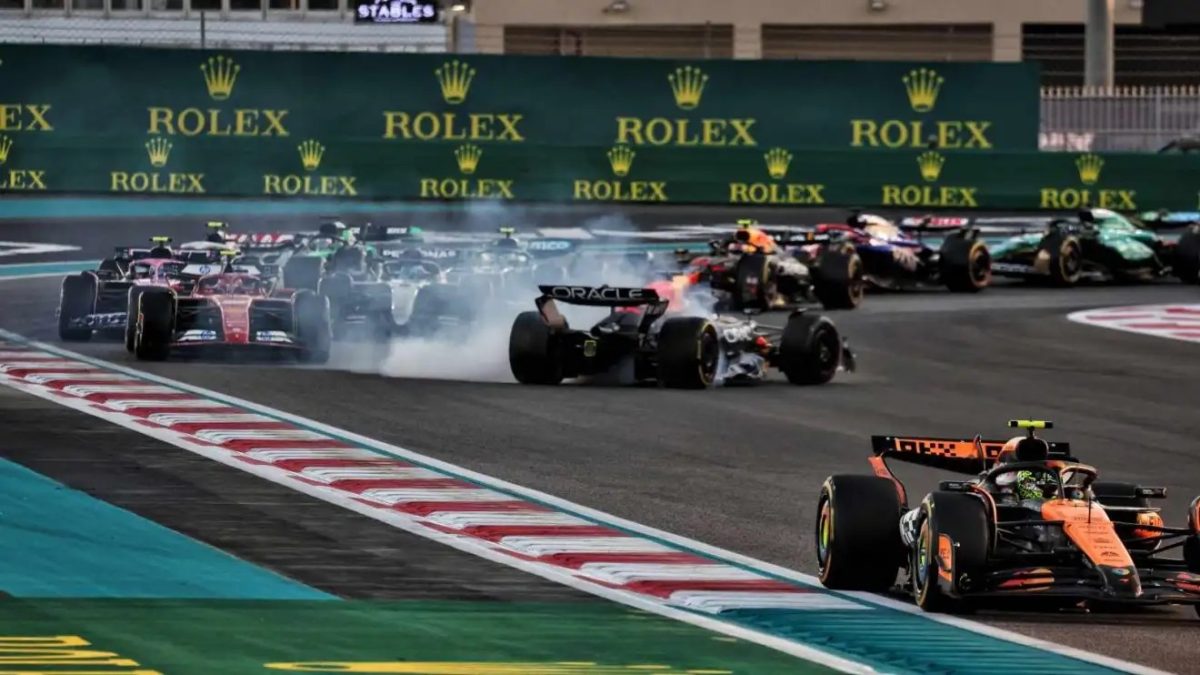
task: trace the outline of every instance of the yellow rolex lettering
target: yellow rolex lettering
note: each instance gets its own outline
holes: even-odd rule
[[[673,127],[669,119],[663,118],[652,118],[646,125],[646,137],[649,144],[654,145],[665,145],[671,142],[673,133]]]
[[[702,144],[705,146],[717,145],[724,138],[725,130],[728,124],[725,120],[717,119],[704,119],[702,122]]]
[[[878,127],[877,123],[871,120],[859,119],[851,119],[852,135],[851,146],[858,147],[866,146],[875,147],[879,145],[878,136]]]
[[[729,202],[734,203],[757,204],[812,204],[817,205],[826,203],[823,196],[824,184],[738,183],[729,183]]]
[[[882,189],[881,202],[885,205],[897,205],[901,203],[900,192],[900,186],[894,185],[884,185]]]
[[[110,191],[115,192],[128,192],[132,191],[129,182],[130,176],[128,172],[118,171],[112,171],[110,175],[111,179],[110,184]]]
[[[1063,208],[1059,203],[1059,195],[1057,190],[1050,188],[1043,188],[1040,192],[1040,207],[1047,209],[1056,209]]]
[[[689,129],[689,125],[690,121],[686,119],[675,119],[676,128],[675,137],[676,141],[675,144],[679,146],[697,146],[700,142],[700,138]]]
[[[9,104],[0,104],[0,131],[16,130],[20,130],[21,126],[19,120],[20,106]]]
[[[49,123],[45,116],[51,106],[47,104],[35,105],[37,104],[24,105],[29,119],[25,126],[25,130],[48,131],[52,131],[53,127]]]
[[[446,140],[465,140],[468,136],[461,130],[456,130],[456,113],[448,112],[443,113],[442,124],[444,131],[441,137]]]
[[[1100,190],[1099,207],[1108,209],[1119,210],[1136,210],[1136,204],[1134,200],[1135,191],[1129,190],[1107,190]]]
[[[891,206],[952,207],[978,207],[977,188],[973,187],[917,185],[883,185],[881,193],[881,204]]]
[[[939,149],[956,149],[962,147],[962,142],[959,136],[963,126],[961,122],[945,121],[939,121],[937,124],[937,140]]]
[[[989,121],[967,121],[964,123],[970,137],[966,143],[966,147],[970,148],[989,149],[993,147],[991,142],[987,139],[985,131],[993,124]]]
[[[620,144],[641,145],[645,143],[642,131],[642,122],[640,119],[631,117],[617,117],[617,137],[616,142]]]
[[[416,115],[413,120],[413,135],[420,140],[431,140],[438,137],[440,130],[439,118],[433,113],[427,112],[423,112]]]
[[[578,200],[592,200],[591,182],[584,180],[578,179],[573,182],[573,199]]]
[[[288,110],[272,110],[268,109],[262,111],[266,123],[268,128],[261,134],[268,137],[273,135],[283,137],[290,136],[284,125],[283,118],[288,114]]]
[[[437,180],[430,178],[422,178],[419,183],[420,187],[419,191],[421,198],[437,198]]]
[[[756,119],[729,119],[729,122],[736,137],[728,145],[737,145],[756,146],[757,142],[750,133],[750,128],[756,123]]]
[[[234,135],[239,136],[250,136],[257,135],[258,111],[254,110],[242,110],[240,109],[235,111]]]
[[[489,140],[493,137],[492,124],[495,116],[488,114],[474,114],[470,116],[470,138],[473,140]],[[464,138],[460,136],[456,138]]]
[[[749,203],[750,199],[748,195],[748,184],[744,183],[729,183],[729,201],[732,203]]]
[[[519,133],[517,125],[523,119],[523,115],[519,114],[501,114],[496,117],[501,123],[503,127],[497,139],[515,142],[522,142],[526,139]]]
[[[196,136],[203,132],[204,128],[205,118],[203,113],[200,109],[194,108],[190,108],[182,111],[176,116],[176,124],[181,135],[188,136]]]
[[[214,136],[226,136],[230,135],[231,128],[227,122],[222,126],[223,121],[220,115],[221,111],[216,109],[208,109],[207,135]]]
[[[160,107],[149,107],[149,126],[147,132],[148,134],[175,135],[175,127],[173,123],[173,113],[170,108]]]
[[[386,139],[391,139],[399,137],[407,139],[411,137],[409,126],[410,117],[408,113],[391,111],[384,111],[385,123],[385,127],[383,137]]]

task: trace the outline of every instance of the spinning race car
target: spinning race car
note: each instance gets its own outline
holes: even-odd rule
[[[1053,427],[1047,421],[1015,420],[1008,423],[1029,433],[1003,441],[873,436],[872,475],[834,475],[824,482],[817,505],[816,540],[821,583],[830,588],[882,592],[892,587],[899,570],[908,570],[901,585],[924,610],[953,612],[1000,600],[1034,605],[1100,602],[1107,604],[1200,604],[1200,497],[1191,502],[1186,528],[1165,527],[1158,509],[1150,506],[1148,500],[1167,496],[1165,488],[1097,481],[1098,470],[1071,457],[1067,443],[1049,442],[1035,436],[1034,430]],[[891,459],[975,476],[969,479],[945,481],[910,510],[905,489],[887,466]],[[1162,554],[1182,547],[1182,559],[1166,557]]]
[[[792,384],[823,384],[831,380],[839,368],[854,369],[853,358],[830,319],[801,311],[793,312],[782,330],[766,328],[747,320],[722,317],[667,315],[673,298],[653,288],[636,288],[542,285],[537,310],[518,314],[510,332],[509,359],[513,376],[523,384],[556,385],[564,379],[618,372],[626,363],[632,367],[632,379],[639,382],[656,382],[670,388],[703,389],[719,381],[731,384],[763,380],[768,366],[780,369]],[[572,330],[556,303],[611,308],[610,313],[587,330]],[[659,289],[669,294],[669,283]]]
[[[328,358],[332,338],[327,300],[309,290],[274,290],[272,281],[234,270],[228,263],[223,272],[200,277],[191,295],[179,295],[171,288],[153,287],[142,289],[130,314],[132,337],[128,344],[138,360],[164,360],[174,352],[244,351],[249,350],[284,352],[308,363],[324,363]],[[227,257],[230,261],[237,252],[229,250]]]

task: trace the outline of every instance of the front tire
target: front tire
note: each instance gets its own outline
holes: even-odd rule
[[[1052,285],[1060,287],[1068,287],[1075,286],[1079,281],[1082,275],[1083,260],[1081,244],[1077,237],[1059,232],[1052,232],[1044,237],[1039,245],[1039,255],[1045,253],[1049,260],[1049,279]]]
[[[301,344],[300,358],[304,363],[325,364],[329,359],[332,336],[329,303],[325,297],[307,290],[301,290],[293,297],[293,314],[294,330]]]
[[[929,612],[960,613],[970,610],[969,604],[957,595],[964,577],[970,578],[986,569],[990,523],[984,505],[977,497],[959,493],[935,492],[922,504],[918,524],[918,538],[912,552],[913,593],[917,605]]]
[[[76,321],[95,313],[95,308],[98,289],[98,278],[94,273],[85,272],[64,278],[61,286],[58,325],[60,340],[71,342],[89,341],[94,331],[90,326],[78,327],[71,325]]]
[[[125,334],[124,338],[126,351],[130,353],[134,353],[136,337],[136,329],[139,307],[139,300],[144,290],[143,287],[135,286],[131,286],[129,290]]]
[[[813,287],[814,295],[825,309],[854,309],[862,303],[865,287],[864,266],[861,258],[853,247],[847,246],[837,249],[830,249],[820,253],[813,278]]]
[[[563,379],[563,370],[557,337],[536,310],[519,313],[514,322],[510,331],[509,354],[510,368],[515,379],[522,384],[537,385],[558,385]]]
[[[855,475],[836,475],[827,479],[821,489],[818,503],[815,535],[820,582],[830,589],[881,592],[888,590],[894,583],[904,557],[903,545],[899,532],[899,520],[902,508],[895,483],[883,477]]]
[[[824,316],[806,313],[798,313],[790,316],[785,327],[779,350],[779,367],[790,383],[797,385],[816,385],[828,383],[835,375],[842,358],[842,345],[840,336],[833,322]]]
[[[709,387],[715,382],[720,356],[720,344],[716,329],[708,320],[701,317],[683,317],[670,319],[664,322],[657,338],[658,379],[666,388],[701,389]]]
[[[164,360],[169,356],[171,344],[173,339],[176,314],[176,300],[173,292],[164,288],[148,288],[143,291],[138,300],[136,333],[135,337],[134,354],[137,359],[159,361]]]
[[[300,290],[298,289],[318,290],[320,281],[323,274],[324,262],[322,257],[311,255],[291,256],[284,266],[282,273],[283,284],[286,288]]]
[[[948,237],[943,243],[938,255],[939,273],[942,281],[951,292],[968,293],[975,293],[988,286],[991,280],[991,257],[985,243],[978,239],[969,239],[959,233]]]
[[[1174,260],[1172,266],[1175,276],[1180,279],[1183,283],[1194,284],[1200,283],[1200,225],[1192,225],[1186,231],[1182,233],[1175,249]]]

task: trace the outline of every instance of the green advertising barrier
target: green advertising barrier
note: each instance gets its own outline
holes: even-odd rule
[[[1023,64],[935,64],[765,61],[705,61],[325,53],[215,52],[96,47],[0,46],[0,189],[11,192],[340,197],[382,199],[665,202],[992,208],[1072,208],[1089,204],[1123,208],[1196,208],[1200,160],[1174,156],[1036,154],[1038,92],[1036,68]]]

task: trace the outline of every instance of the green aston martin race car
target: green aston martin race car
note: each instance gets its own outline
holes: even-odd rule
[[[316,232],[300,233],[297,237],[298,244],[294,254],[287,261],[283,270],[283,283],[286,288],[317,290],[322,277],[340,266],[355,267],[366,257],[374,255],[374,246],[358,236],[359,232],[338,221],[330,221],[322,224]]]
[[[1111,210],[1094,208],[1081,211],[1073,218],[981,218],[974,220],[985,236],[1013,235],[990,247],[993,274],[1042,281],[1058,286],[1072,286],[1082,281],[1101,282],[1126,282],[1149,281],[1168,276],[1175,276],[1185,283],[1200,283],[1200,213],[1151,212],[1142,214],[1139,218],[1127,217]],[[1160,230],[1182,230],[1177,240],[1165,239]]]

